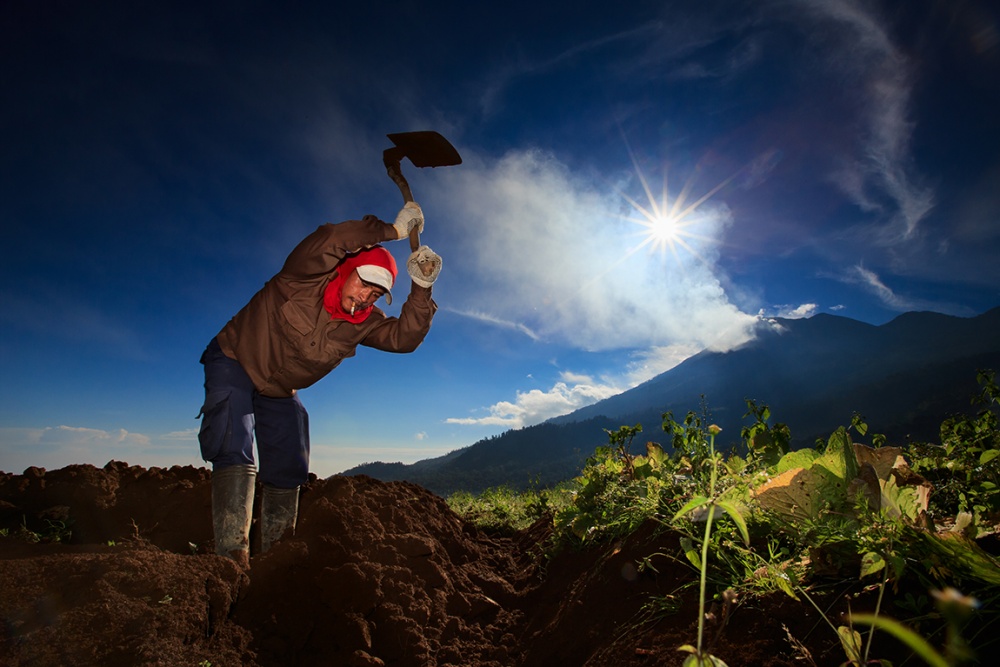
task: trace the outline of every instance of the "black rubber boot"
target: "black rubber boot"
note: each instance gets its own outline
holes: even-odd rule
[[[229,557],[245,568],[249,568],[249,534],[251,525],[256,474],[255,466],[249,464],[226,467],[212,472],[212,505],[214,534],[217,554]]]
[[[296,524],[298,509],[299,487],[288,489],[280,489],[264,483],[261,510],[261,553],[265,552],[290,529],[294,532]]]

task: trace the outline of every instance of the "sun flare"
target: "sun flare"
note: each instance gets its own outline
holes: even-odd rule
[[[731,182],[735,176],[730,176],[693,200],[690,195],[694,185],[694,177],[690,178],[676,195],[670,195],[665,170],[661,193],[658,197],[651,189],[634,155],[626,143],[626,147],[632,160],[638,180],[645,195],[645,202],[639,201],[620,188],[615,188],[618,194],[631,209],[628,213],[620,213],[619,218],[637,226],[635,233],[638,242],[630,247],[619,257],[594,274],[589,284],[600,280],[633,258],[644,247],[649,255],[657,255],[661,261],[670,256],[682,271],[687,271],[692,261],[707,266],[711,266],[713,253],[709,247],[719,244],[718,233],[719,211],[714,207],[704,205]]]
[[[689,200],[692,182],[688,181],[676,196],[670,198],[665,175],[663,180],[662,191],[659,197],[654,194],[641,170],[632,157],[637,175],[644,191],[646,202],[642,203],[623,193],[623,197],[634,210],[626,219],[640,226],[639,234],[643,238],[633,252],[645,247],[661,255],[670,252],[679,262],[681,249],[698,260],[704,262],[696,246],[714,241],[695,231],[705,220],[705,211],[699,209],[732,179],[727,179],[693,201]]]
[[[670,243],[678,239],[679,227],[678,222],[671,215],[657,215],[651,222],[648,233],[654,243]]]

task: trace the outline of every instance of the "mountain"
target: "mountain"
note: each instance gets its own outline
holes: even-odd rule
[[[770,407],[773,421],[789,425],[795,447],[807,446],[843,425],[849,425],[854,412],[864,416],[872,432],[887,435],[890,443],[903,444],[909,440],[937,442],[940,423],[948,415],[972,411],[970,399],[977,393],[976,372],[981,369],[1000,369],[1000,307],[975,317],[963,318],[928,312],[908,312],[879,327],[835,315],[822,314],[806,319],[761,319],[755,339],[732,352],[699,352],[676,367],[618,395],[540,424],[506,432],[441,457],[411,464],[369,463],[345,471],[345,475],[365,474],[386,481],[409,480],[443,496],[459,489],[474,492],[501,485],[519,488],[550,485],[574,476],[597,446],[607,444],[606,429],[642,424],[643,432],[633,444],[640,451],[649,440],[665,443],[668,439],[661,429],[663,413],[670,411],[678,422],[691,410],[723,428],[716,444],[725,447],[739,444],[748,398]]]

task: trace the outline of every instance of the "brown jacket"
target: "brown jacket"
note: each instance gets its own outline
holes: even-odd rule
[[[346,358],[354,356],[358,344],[386,351],[403,353],[415,351],[428,332],[436,306],[431,297],[431,290],[411,283],[411,290],[398,318],[388,316],[376,306],[364,322],[357,324],[332,319],[323,306],[324,291],[344,255],[396,238],[394,227],[368,214],[364,219],[323,225],[297,245],[288,257],[281,271],[266,283],[217,335],[222,352],[240,363],[260,393],[272,397],[289,397],[293,390],[308,387],[326,375]]]

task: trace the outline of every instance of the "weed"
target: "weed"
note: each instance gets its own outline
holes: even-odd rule
[[[741,429],[741,438],[746,442],[751,455],[758,457],[764,466],[776,465],[782,456],[788,453],[790,448],[791,434],[788,426],[782,423],[771,426],[769,422],[771,416],[769,407],[765,405],[758,405],[753,399],[746,399],[748,411],[744,414],[744,418],[753,415],[754,423],[750,426]]]
[[[9,537],[33,544],[40,543],[64,543],[69,541],[72,536],[71,524],[70,520],[50,519],[44,519],[44,526],[29,528],[26,516],[22,515],[22,523],[14,530],[4,529],[0,532],[0,536]],[[37,521],[32,524],[37,526]]]
[[[528,528],[541,518],[553,514],[558,508],[569,504],[570,491],[564,487],[549,490],[518,492],[508,487],[489,488],[477,496],[467,492],[456,492],[447,498],[448,505],[457,514],[467,521],[488,532],[499,535],[511,535]]]
[[[945,645],[937,655],[955,665],[972,653],[965,641],[987,640],[992,619],[970,612],[950,618],[928,591],[958,586],[989,603],[1000,600],[1000,562],[974,542],[1000,517],[1000,391],[991,372],[980,372],[978,401],[985,405],[976,417],[950,417],[941,425],[942,445],[909,445],[910,461],[903,457],[904,448],[888,446],[886,436],[872,433],[860,414],[809,449],[792,450],[788,426],[773,422],[769,406],[747,400],[747,417],[754,422],[741,431],[745,456],[715,451],[716,430],[703,414],[690,413],[679,423],[669,412],[662,414],[668,445],[647,442],[644,454],[633,450],[634,441],[643,431],[641,424],[605,431],[609,444],[597,448],[562,496],[535,492],[521,500],[495,489],[480,498],[454,496],[448,501],[456,511],[485,525],[516,527],[547,511],[554,515],[555,545],[577,545],[623,537],[651,519],[680,533],[681,553],[658,550],[638,560],[639,571],[656,571],[657,559],[666,558],[689,563],[697,573],[699,599],[697,643],[684,646],[686,666],[723,665],[711,650],[735,601],[779,592],[816,605],[806,592],[816,581],[841,581],[848,589],[876,592],[874,614],[854,614],[847,625],[826,622],[839,639],[849,665],[887,664],[871,659],[875,630],[912,642],[915,654],[920,641]],[[665,596],[650,599],[642,610],[650,620],[678,611],[680,589],[695,585],[694,579]],[[955,517],[955,528],[946,532],[933,530],[933,519],[940,516]],[[708,637],[706,604],[715,600],[715,637]],[[894,597],[894,610],[908,614],[901,622],[887,617],[883,610]],[[973,621],[978,632],[963,635]],[[933,653],[923,658],[935,665]]]
[[[684,661],[684,667],[699,667],[706,665],[725,667],[725,663],[711,654],[704,646],[705,613],[708,555],[713,521],[716,509],[724,510],[739,529],[747,546],[750,541],[746,525],[739,510],[736,505],[716,495],[716,484],[719,465],[719,459],[714,448],[715,437],[721,430],[714,425],[707,428],[710,435],[707,452],[709,475],[707,495],[694,497],[672,517],[674,522],[702,507],[707,507],[707,512],[699,564],[700,574],[699,597],[698,636],[696,646],[684,645],[679,650],[691,653]]]
[[[1000,405],[1000,392],[994,371],[978,371],[977,380],[981,388],[972,401],[981,407],[975,418],[962,415],[950,417],[943,422],[940,429],[940,444],[922,443],[911,443],[909,448],[913,470],[927,478],[935,487],[931,508],[939,515],[954,517],[961,513],[969,513],[974,529],[978,529],[1000,513],[1000,435],[998,409]]]

